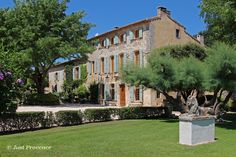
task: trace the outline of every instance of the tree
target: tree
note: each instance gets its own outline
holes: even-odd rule
[[[204,90],[203,82],[205,73],[203,69],[204,60],[206,56],[205,49],[197,45],[193,44],[188,44],[181,46],[170,46],[158,49],[153,50],[148,58],[148,65],[143,68],[135,67],[123,69],[122,78],[125,82],[136,85],[141,84],[145,86],[156,90],[161,93],[166,97],[167,101],[173,105],[180,107],[182,111],[187,111],[186,103],[188,96],[192,94],[195,91],[200,92]],[[177,96],[175,98],[168,93],[171,91],[177,92]]]
[[[155,89],[164,95],[169,103],[176,106],[180,105],[183,112],[187,112],[187,103],[188,97],[193,95],[195,92],[195,96],[198,100],[199,105],[204,106],[212,106],[215,114],[219,114],[220,106],[224,106],[228,101],[234,91],[236,91],[236,48],[223,43],[216,43],[213,47],[206,50],[200,47],[198,52],[202,52],[206,57],[200,59],[194,55],[192,49],[188,49],[189,51],[188,55],[177,55],[183,57],[177,57],[174,55],[170,55],[177,51],[181,54],[186,54],[186,46],[169,46],[164,48],[153,50],[148,58],[148,65],[143,68],[137,67],[125,69],[122,74],[123,80],[128,83],[136,85],[141,84],[149,88]],[[205,90],[213,93],[212,99],[210,101],[206,99]],[[174,91],[177,93],[176,98],[169,94],[170,91]],[[201,98],[205,98],[203,102],[199,102]],[[188,48],[194,46],[188,45]]]
[[[66,15],[66,5],[69,0],[15,0],[15,7],[11,9],[5,9],[0,11],[0,21],[2,25],[0,28],[1,42],[4,48],[4,52],[9,52],[17,56],[17,61],[16,59],[17,66],[21,68],[22,74],[24,74],[35,82],[38,94],[44,92],[45,79],[47,76],[48,71],[58,58],[64,58],[69,59],[79,57],[83,60],[87,60],[87,53],[92,51],[91,45],[87,40],[88,32],[92,25],[89,23],[82,22],[81,20],[85,15],[85,13],[81,11],[73,13],[70,15]]]
[[[218,112],[220,108],[225,106],[228,102],[231,97],[233,92],[236,92],[236,47],[234,46],[230,46],[224,43],[218,43],[220,42],[213,44],[212,48],[208,49],[208,52],[209,56],[206,60],[206,61],[208,65],[208,74],[206,88],[214,93],[212,101],[210,101],[210,104],[214,106],[214,111]]]
[[[204,19],[207,24],[207,30],[203,32],[201,32],[205,35],[208,46],[213,44],[215,40],[216,41],[220,41],[225,42],[232,45],[236,42],[236,31],[233,30],[236,30],[236,1],[234,0],[202,0],[200,5],[201,11],[201,15]]]

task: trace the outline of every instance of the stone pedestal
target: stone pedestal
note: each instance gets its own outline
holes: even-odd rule
[[[213,116],[195,116],[185,115],[181,115],[179,118],[179,142],[180,144],[189,145],[196,145],[203,144],[211,142],[214,142],[215,138],[215,117]]]

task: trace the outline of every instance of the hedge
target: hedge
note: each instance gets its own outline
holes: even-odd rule
[[[163,107],[128,107],[126,108],[120,108],[117,113],[119,117],[119,119],[150,119],[159,118],[160,116],[164,116],[166,111],[164,110],[167,110]]]
[[[60,112],[56,112],[57,125],[58,124],[60,126],[66,126],[73,125],[77,125],[82,123],[82,118],[83,116],[81,112],[79,111],[58,111]]]
[[[111,111],[108,107],[107,109],[86,109],[84,112],[84,116],[86,121],[92,122],[97,121],[107,121],[111,120]]]
[[[46,94],[42,94],[32,93],[34,94],[30,94],[26,95],[25,99],[23,103],[23,105],[38,105],[45,106],[58,105],[60,104],[59,97],[51,93]]]
[[[0,132],[1,132],[20,131],[37,129],[38,128],[43,127],[44,122],[45,118],[45,112],[22,112],[20,113],[10,114],[6,115],[2,115],[0,118]]]
[[[16,132],[28,130],[32,130],[42,128],[49,128],[55,126],[63,126],[78,125],[84,122],[91,122],[108,121],[114,119],[141,119],[158,118],[161,116],[168,116],[168,109],[164,107],[129,107],[127,108],[118,108],[90,109],[86,109],[83,114],[81,111],[60,111],[55,113],[55,115],[51,112],[24,112],[0,116],[0,132],[12,132],[12,131]]]

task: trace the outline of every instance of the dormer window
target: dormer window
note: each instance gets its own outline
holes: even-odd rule
[[[114,42],[115,46],[117,44],[119,44],[119,40],[118,36],[115,36],[114,38]]]
[[[179,39],[180,39],[180,30],[178,29],[176,29],[176,38]]]

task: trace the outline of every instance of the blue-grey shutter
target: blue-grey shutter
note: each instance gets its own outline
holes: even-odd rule
[[[107,100],[111,99],[110,98],[110,84],[107,84],[106,99]]]
[[[130,56],[129,59],[130,57],[130,62],[133,63],[134,63],[134,52],[130,52]]]
[[[104,94],[103,92],[104,96],[104,100],[107,100],[107,93],[106,95],[107,89],[107,84],[105,82],[104,87]]]
[[[105,74],[109,73],[108,72],[107,57],[104,57],[104,67],[105,65],[104,70]]]
[[[100,74],[101,72],[101,59],[98,59],[97,62],[97,73]]]
[[[98,73],[97,72],[97,60],[95,60],[94,63],[94,74]]]
[[[139,85],[139,100],[142,101],[143,101],[143,90],[142,85]]]
[[[139,38],[142,38],[143,36],[143,29],[140,29],[139,32]]]
[[[125,69],[127,65],[127,55],[128,54],[124,53],[123,60],[123,67],[121,68]]]
[[[129,31],[129,39],[132,40],[134,39],[134,33],[131,31]]]
[[[115,95],[114,98],[116,102],[117,100],[117,96],[118,84],[114,84],[114,89],[115,87],[114,92],[115,90]]]
[[[77,78],[81,79],[81,66],[79,66],[79,75],[78,73],[79,77]]]
[[[112,58],[108,57],[107,58],[107,73],[110,73],[110,59]]]
[[[109,38],[106,38],[106,45],[107,47],[110,46],[110,42]]]
[[[127,38],[126,32],[123,36],[123,41],[126,42]]]
[[[134,100],[134,86],[131,86],[130,89],[130,102],[133,102]]]
[[[140,66],[141,67],[145,66],[144,65],[144,56],[142,55],[144,55],[142,50],[139,50],[139,54],[140,52],[139,56],[140,62],[139,60]]]
[[[114,72],[118,72],[119,70],[119,59],[118,55],[115,55],[114,58]]]
[[[75,68],[73,66],[72,77],[74,81],[75,79]]]

